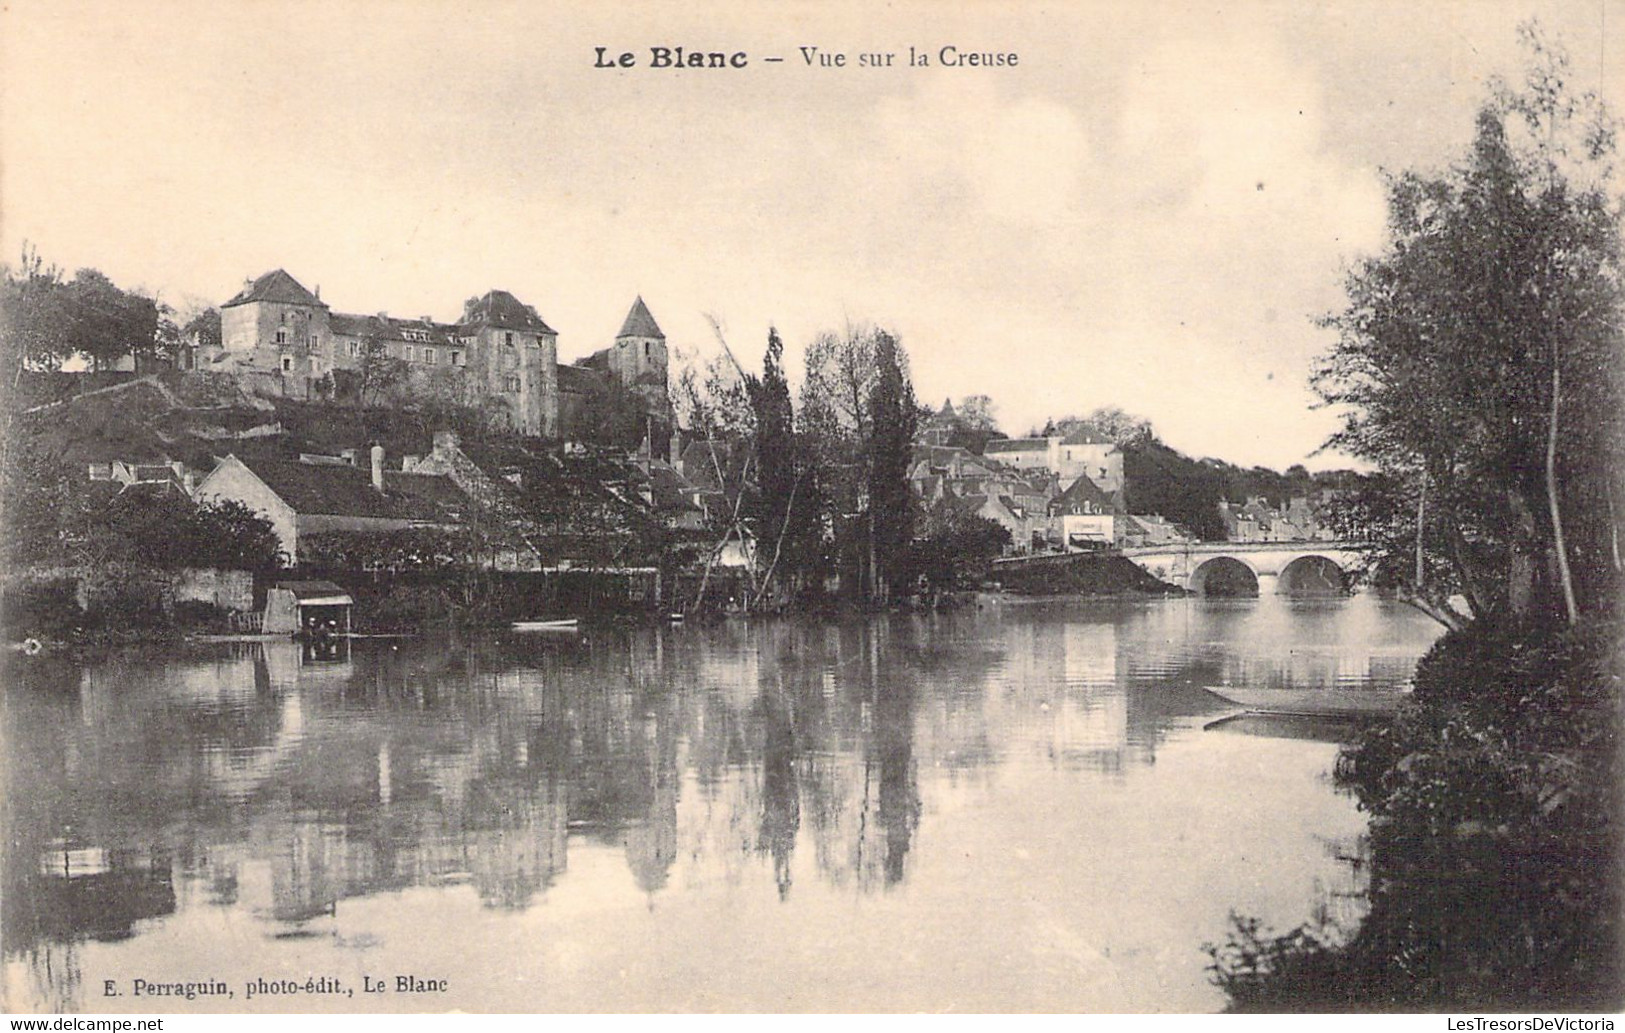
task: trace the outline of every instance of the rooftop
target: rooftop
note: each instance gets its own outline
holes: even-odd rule
[[[642,298],[638,296],[634,302],[617,336],[618,338],[633,337],[640,337],[664,340],[665,336],[652,316]]]
[[[250,456],[237,459],[299,514],[356,517],[444,523],[459,522],[468,504],[467,496],[448,478],[444,476],[386,471],[384,475],[385,491],[379,492],[372,486],[370,469],[343,465],[303,463]]]
[[[464,326],[486,326],[498,329],[527,331],[542,334],[552,334],[556,333],[541,318],[534,308],[524,304],[509,292],[502,290],[491,290],[481,297],[471,300],[466,306],[462,321]]]
[[[327,307],[323,302],[284,270],[280,268],[264,274],[244,287],[237,295],[223,304],[222,308],[255,302],[276,302]]]

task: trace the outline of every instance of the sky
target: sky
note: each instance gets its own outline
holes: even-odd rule
[[[1518,73],[1517,25],[1532,16],[1571,53],[1573,82],[1625,109],[1620,10],[1606,20],[1608,0],[1263,2],[655,3],[607,5],[424,0],[246,0],[238,3],[9,1],[0,11],[0,256],[14,263],[25,242],[66,271],[87,265],[181,307],[221,303],[257,275],[281,266],[338,310],[455,320],[465,298],[497,287],[515,292],[557,330],[561,362],[605,348],[640,293],[680,354],[715,355],[712,315],[746,364],[759,364],[769,324],[782,331],[796,382],[802,348],[820,332],[880,324],[901,336],[922,402],[987,393],[1007,433],[1111,404],[1148,418],[1172,447],[1245,465],[1335,467],[1348,459],[1316,451],[1337,422],[1307,386],[1312,363],[1332,342],[1315,318],[1338,309],[1346,269],[1384,246],[1384,170],[1439,169],[1463,152],[1490,75]],[[744,69],[651,68],[651,47],[747,54]],[[1018,56],[1014,67],[943,67],[937,58],[945,47]],[[634,53],[635,67],[595,68],[595,48]],[[845,67],[808,66],[801,47],[847,56]],[[892,67],[861,67],[860,55],[891,53]],[[907,67],[910,47],[931,57],[930,67]]]

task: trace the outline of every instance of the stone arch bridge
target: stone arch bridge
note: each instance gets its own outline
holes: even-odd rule
[[[1215,542],[1157,545],[1122,549],[1122,555],[1161,580],[1201,595],[1340,594],[1348,590],[1349,573],[1361,562],[1362,545],[1344,541],[1301,541],[1297,542]]]

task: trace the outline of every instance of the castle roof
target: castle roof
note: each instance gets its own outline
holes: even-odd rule
[[[576,360],[575,365],[582,368],[597,371],[601,373],[608,373],[610,368],[610,349],[606,348],[595,352],[586,357]]]
[[[364,315],[333,312],[329,318],[329,330],[336,335],[367,337],[383,340],[395,340],[450,344],[456,328],[423,320],[410,320],[378,315]]]
[[[596,369],[578,363],[574,365],[560,364],[557,368],[557,385],[560,392],[580,394],[592,394],[606,389],[606,382],[600,372]]]
[[[544,334],[555,333],[541,318],[533,307],[524,304],[509,292],[502,290],[491,290],[481,297],[473,300],[467,304],[462,322],[463,326],[484,326],[506,330],[521,330]]]
[[[984,447],[984,453],[1022,452],[1048,449],[1048,442],[1042,438],[1008,438],[988,441]]]
[[[638,296],[634,302],[616,338],[637,337],[664,340],[665,336],[652,316],[642,298]]]
[[[249,284],[233,298],[223,304],[222,308],[256,302],[277,302],[328,307],[283,269],[278,268],[261,276]]]

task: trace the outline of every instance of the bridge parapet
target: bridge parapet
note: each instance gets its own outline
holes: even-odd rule
[[[1308,575],[1312,570],[1318,581],[1327,582],[1330,577],[1327,565],[1335,567],[1337,576],[1345,581],[1349,571],[1360,564],[1366,546],[1362,543],[1343,541],[1300,541],[1296,542],[1210,542],[1128,548],[1121,551],[1123,555],[1159,579],[1190,591],[1202,591],[1207,577],[1218,571],[1238,572],[1237,564],[1257,581],[1261,592],[1288,588],[1281,578],[1291,567]]]

